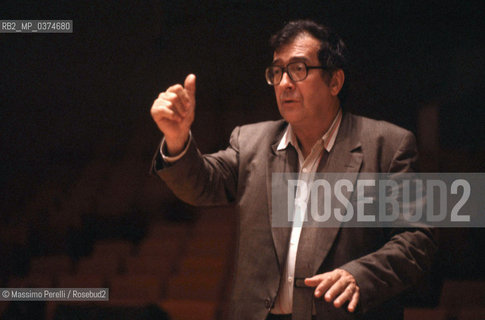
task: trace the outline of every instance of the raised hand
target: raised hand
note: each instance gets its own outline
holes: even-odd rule
[[[167,148],[169,155],[176,155],[184,149],[189,137],[190,128],[194,120],[196,84],[196,75],[190,74],[185,78],[184,86],[177,84],[170,87],[165,91],[159,94],[158,98],[154,102],[151,108],[151,115],[157,125],[164,135]]]

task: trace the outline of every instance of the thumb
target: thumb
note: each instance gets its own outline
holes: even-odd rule
[[[195,102],[196,84],[196,76],[193,74],[189,74],[186,78],[184,83],[184,87],[186,90],[189,96],[189,98],[192,103]]]

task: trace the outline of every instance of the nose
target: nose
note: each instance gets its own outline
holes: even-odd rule
[[[294,86],[294,82],[293,81],[289,76],[288,71],[284,71],[282,75],[282,76],[281,80],[279,84],[281,86],[288,87],[292,87]]]

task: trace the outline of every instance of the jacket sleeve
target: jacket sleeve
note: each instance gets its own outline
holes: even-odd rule
[[[365,312],[396,296],[412,286],[416,285],[431,268],[434,256],[437,250],[437,244],[434,238],[434,231],[429,228],[415,228],[411,227],[405,229],[391,228],[385,230],[388,241],[381,248],[374,252],[349,262],[340,267],[353,275],[360,289],[360,301],[359,306],[361,311]],[[414,172],[417,155],[415,137],[408,131],[402,139],[400,144],[392,159],[389,168],[389,173]]]
[[[180,199],[192,205],[202,206],[213,205],[223,205],[234,201],[236,196],[238,175],[239,153],[238,141],[239,137],[239,126],[232,131],[229,148],[213,154],[202,155],[198,149],[194,139],[191,139],[187,152],[182,158],[173,163],[165,163],[162,158],[158,149],[152,161],[152,172],[157,174],[167,185],[174,193]]]

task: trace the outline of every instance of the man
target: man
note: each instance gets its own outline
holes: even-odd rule
[[[345,82],[346,59],[343,41],[324,26],[306,20],[289,23],[271,39],[274,50],[273,64],[266,70],[266,79],[274,88],[278,108],[284,120],[259,123],[236,128],[233,132],[228,149],[209,155],[201,155],[189,130],[194,118],[196,80],[194,75],[188,75],[183,86],[175,85],[159,95],[151,109],[152,117],[165,136],[154,159],[153,169],[182,200],[195,205],[217,205],[235,202],[239,215],[238,251],[234,287],[230,302],[228,319],[295,319],[299,320],[320,319],[402,319],[402,308],[395,298],[418,281],[430,267],[432,256],[436,248],[432,235],[427,229],[412,229],[408,230],[369,228],[278,228],[272,226],[271,177],[273,172],[404,172],[414,170],[417,155],[414,137],[410,132],[387,123],[356,116],[342,111],[340,98]]]

